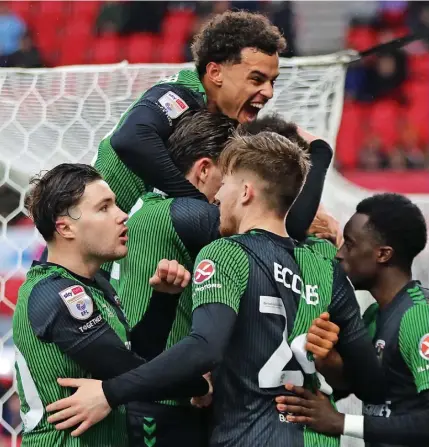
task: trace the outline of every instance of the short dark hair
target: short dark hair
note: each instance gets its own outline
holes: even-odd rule
[[[221,114],[215,113],[211,113],[206,110],[201,110],[196,112],[189,112],[180,119],[168,141],[168,147],[171,158],[175,164],[183,174],[187,174],[195,162],[203,157],[207,157],[216,162],[228,139],[232,134],[237,124],[235,121]]]
[[[265,183],[264,196],[268,207],[276,211],[279,216],[284,216],[288,211],[300,192],[307,176],[310,164],[308,154],[301,150],[297,144],[276,133],[270,132],[261,132],[256,135],[241,135],[237,133],[230,139],[220,157],[219,163],[224,175],[242,170],[254,173]]]
[[[196,36],[192,44],[192,53],[199,76],[202,77],[206,72],[206,67],[209,62],[224,63],[228,62],[233,63],[241,63],[241,51],[246,48],[254,48],[269,55],[282,52],[286,46],[286,41],[277,27],[270,23],[267,17],[260,14],[252,13],[244,11],[227,11],[222,14],[217,15],[204,26]]]
[[[96,169],[86,164],[77,164],[65,163],[57,166],[43,174],[41,173],[30,180],[31,189],[25,200],[25,206],[34,221],[36,227],[46,241],[49,242],[53,237],[56,230],[55,225],[58,216],[64,215],[68,213],[68,209],[78,203],[84,193],[86,186],[91,183],[102,178]]]
[[[367,226],[382,244],[390,245],[394,250],[394,254],[392,258],[392,262],[401,267],[409,270],[415,257],[425,248],[427,240],[427,229],[425,219],[420,208],[403,195],[392,193],[384,193],[375,195],[365,199],[357,205],[356,212],[368,216]]]
[[[252,121],[241,124],[237,127],[237,132],[243,135],[247,134],[254,135],[264,131],[278,133],[298,145],[304,151],[308,152],[309,148],[309,143],[304,138],[299,135],[297,126],[294,122],[289,122],[276,113],[272,113]]]

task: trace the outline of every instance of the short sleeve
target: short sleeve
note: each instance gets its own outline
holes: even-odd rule
[[[29,321],[35,335],[42,341],[56,344],[64,353],[77,351],[87,345],[90,341],[99,336],[110,327],[98,310],[91,295],[90,290],[77,282],[70,279],[59,277],[49,277],[36,285],[33,289],[28,302],[28,315]]]
[[[429,389],[429,305],[425,303],[417,304],[410,308],[404,315],[401,321],[399,335],[399,346],[402,357],[413,375],[415,384],[418,392],[424,391]]]
[[[240,245],[229,239],[219,239],[202,249],[198,255],[195,264],[193,275],[193,310],[198,307],[205,304],[219,303],[224,304],[230,307],[238,314],[241,299],[247,287],[249,276],[249,261],[247,255]]]

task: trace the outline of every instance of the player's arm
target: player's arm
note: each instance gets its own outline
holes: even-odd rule
[[[174,128],[174,123],[188,110],[194,110],[202,107],[195,93],[184,87],[170,84],[162,84],[154,86],[146,92],[140,101],[133,107],[124,120],[114,132],[111,137],[111,144],[116,153],[125,165],[147,184],[156,187],[172,197],[183,196],[202,198],[202,194],[189,182],[173,163],[166,148],[166,143]],[[183,112],[181,112],[178,102],[183,106]]]
[[[360,309],[352,285],[341,267],[338,263],[334,263],[333,297],[328,311],[331,317],[331,321],[340,327],[339,339],[336,348],[343,362],[343,370],[345,378],[350,385],[352,391],[362,400],[373,403],[379,403],[384,401],[384,373],[378,360],[369,335],[360,316]]]
[[[191,334],[145,365],[113,379],[103,382],[103,389],[105,397],[112,408],[131,401],[138,397],[142,398],[153,389],[162,389],[168,386],[178,386],[185,381],[209,372],[221,362],[235,323],[236,315],[241,297],[247,285],[249,267],[247,257],[238,245],[224,240],[218,240],[202,250],[198,256],[194,273],[193,288],[193,297],[194,307]]]
[[[97,309],[89,291],[69,279],[58,277],[40,283],[33,290],[29,298],[28,309],[28,315],[31,326],[36,336],[45,343],[53,343],[58,346],[60,350],[92,375],[94,378],[105,379],[111,378],[144,364],[145,360],[127,348]],[[196,389],[192,382],[187,390],[168,390],[167,394],[152,395],[154,400],[176,397],[186,397],[196,391],[201,391],[201,394],[206,394],[204,390]],[[80,288],[83,292],[80,297],[85,298],[85,305],[88,312],[83,318],[75,303],[70,303],[70,295],[74,288]],[[200,385],[205,385],[202,380]]]
[[[362,439],[366,442],[373,443],[380,443],[392,445],[413,445],[418,446],[427,445],[429,440],[429,424],[427,423],[429,415],[429,391],[421,392],[422,405],[420,409],[408,412],[400,416],[391,416],[387,418],[371,416],[346,415],[337,411],[326,396],[319,392],[316,395],[301,387],[287,385],[286,388],[295,396],[284,396],[277,398],[277,410],[287,413],[286,418],[288,422],[304,424],[316,432],[337,436],[344,435]]]
[[[220,239],[219,227],[220,215],[218,206],[209,203],[205,200],[197,200],[189,198],[179,198],[172,202],[170,209],[171,221],[176,232],[182,242],[193,259],[195,259],[201,250],[215,240]]]
[[[324,185],[326,174],[332,159],[333,151],[329,144],[320,139],[314,139],[314,137],[304,135],[308,141],[311,137],[309,154],[310,154],[311,167],[305,183],[300,194],[294,203],[288,215],[286,222],[287,233],[293,238],[300,241],[304,240],[308,229],[312,223],[319,206]]]

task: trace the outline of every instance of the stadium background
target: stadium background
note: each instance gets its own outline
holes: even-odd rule
[[[236,7],[265,12],[283,31],[290,45],[283,57],[311,56],[351,49],[361,51],[393,38],[429,28],[429,2],[386,1],[342,2],[207,2],[0,1],[0,223],[0,400],[1,404],[0,447],[14,445],[20,428],[19,407],[12,385],[13,348],[11,338],[11,317],[18,289],[33,258],[38,256],[42,246],[29,219],[22,213],[22,199],[29,175],[61,159],[55,156],[64,150],[72,161],[85,160],[90,137],[92,150],[127,106],[127,100],[115,100],[114,89],[127,90],[127,99],[148,87],[165,73],[173,74],[176,68],[160,65],[191,61],[189,45],[193,35],[207,18],[230,7]],[[393,191],[415,195],[424,209],[429,191],[429,42],[417,41],[404,48],[369,57],[361,63],[349,66],[342,94],[332,94],[337,80],[342,90],[342,68],[335,67],[334,58],[319,62],[321,68],[312,71],[286,68],[285,76],[296,77],[301,84],[282,80],[281,97],[286,89],[297,91],[295,109],[304,103],[313,120],[288,113],[288,108],[279,97],[274,108],[284,113],[287,117],[311,128],[327,130],[334,144],[337,132],[336,125],[320,124],[323,120],[334,120],[335,112],[341,112],[341,124],[336,141],[335,169],[325,194],[342,195],[343,203],[351,193],[355,201],[374,190]],[[343,221],[353,212],[353,205],[343,209],[339,201],[327,201],[329,209]],[[18,67],[28,68],[99,64],[101,66],[26,72]],[[324,104],[304,93],[311,87],[321,97],[326,90],[330,95],[325,104],[331,111],[323,110]],[[93,132],[91,115],[98,116],[104,113],[110,118]],[[105,66],[124,61],[133,64],[159,64],[136,69],[126,64],[114,67]],[[51,100],[60,98],[54,113],[49,108]],[[66,121],[70,114],[78,117],[71,126]],[[74,76],[73,93],[65,95]],[[55,140],[55,131],[60,134],[61,140]],[[97,99],[90,97],[95,92],[99,95]],[[84,83],[91,87],[79,89]],[[360,187],[354,188],[346,179]]]

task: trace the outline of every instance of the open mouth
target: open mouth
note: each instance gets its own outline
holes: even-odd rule
[[[126,242],[128,240],[127,231],[128,233],[128,229],[126,226],[120,234],[119,233],[119,238],[121,241],[122,242]]]
[[[247,116],[249,121],[256,119],[257,116],[261,109],[264,107],[265,103],[253,101],[254,100],[250,100],[246,102],[244,106],[244,110]]]

